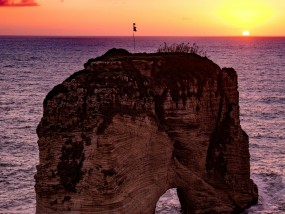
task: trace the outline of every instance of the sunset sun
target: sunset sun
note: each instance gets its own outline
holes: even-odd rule
[[[242,34],[244,36],[249,36],[250,34],[250,32],[248,31],[243,31]]]
[[[246,29],[258,28],[263,26],[271,20],[273,15],[274,15],[273,10],[269,3],[266,3],[266,1],[253,0],[251,1],[242,0],[238,1],[232,0],[228,0],[223,2],[220,6],[218,12],[218,16],[221,17],[227,27],[232,28],[236,28],[237,30]],[[249,36],[250,33],[246,30],[244,30],[242,33],[243,36]]]

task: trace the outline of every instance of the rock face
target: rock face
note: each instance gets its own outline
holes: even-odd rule
[[[177,188],[178,196],[184,213],[238,213],[256,203],[258,198],[257,187],[250,178],[250,167],[247,134],[241,129],[239,117],[239,95],[237,89],[237,73],[231,68],[220,68],[211,61],[194,54],[160,54],[129,54],[126,50],[112,49],[102,56],[88,61],[85,65],[85,69],[74,74],[52,90],[45,99],[43,116],[37,130],[40,155],[40,163],[37,167],[36,180],[37,205],[36,209],[37,213],[91,213],[103,214],[112,213],[132,214],[141,213],[152,214],[161,195],[170,188]]]

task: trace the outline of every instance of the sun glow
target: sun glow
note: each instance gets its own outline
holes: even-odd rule
[[[58,35],[91,36],[129,36],[132,32],[130,26],[133,22],[137,23],[138,29],[137,36],[243,36],[243,31],[249,31],[251,36],[285,36],[285,15],[284,11],[285,5],[285,0],[219,0],[215,1],[211,0],[191,1],[186,0],[176,1],[171,0],[167,1],[159,0],[152,1],[132,0],[118,0],[100,1],[84,0],[80,1],[76,0],[53,0],[49,1],[43,0],[0,0],[0,35]]]
[[[224,3],[219,9],[218,13],[219,17],[221,17],[226,24],[238,29],[247,28],[254,28],[262,25],[266,23],[271,18],[273,14],[272,9],[265,1],[261,0],[250,0],[252,1],[244,0],[238,0],[240,1],[232,0],[227,0],[229,1],[224,1]]]
[[[244,36],[249,36],[250,34],[250,32],[248,31],[243,31],[242,34]]]

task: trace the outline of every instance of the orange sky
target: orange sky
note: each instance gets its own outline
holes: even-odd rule
[[[137,29],[136,36],[240,36],[245,30],[249,31],[252,36],[285,36],[285,0],[172,0],[0,0],[0,35],[61,35],[84,36],[127,36],[132,35],[132,23],[136,21]]]

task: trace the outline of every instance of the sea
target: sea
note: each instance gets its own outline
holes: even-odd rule
[[[241,126],[249,136],[249,144],[251,167],[251,177],[258,186],[259,190],[259,199],[258,204],[245,211],[246,214],[285,214],[285,37],[134,37],[58,37],[6,36],[0,36],[0,213],[35,213],[36,200],[34,176],[36,172],[36,166],[39,162],[39,152],[37,142],[36,128],[43,114],[43,101],[48,92],[56,85],[60,83],[75,72],[83,69],[83,65],[88,59],[98,57],[111,48],[123,48],[131,52],[156,52],[159,47],[165,44],[196,43],[200,49],[205,51],[207,56],[221,67],[232,67],[238,72],[238,87],[240,98],[240,112]],[[156,214],[173,214],[180,213],[180,206],[175,189],[170,189],[157,201]]]

